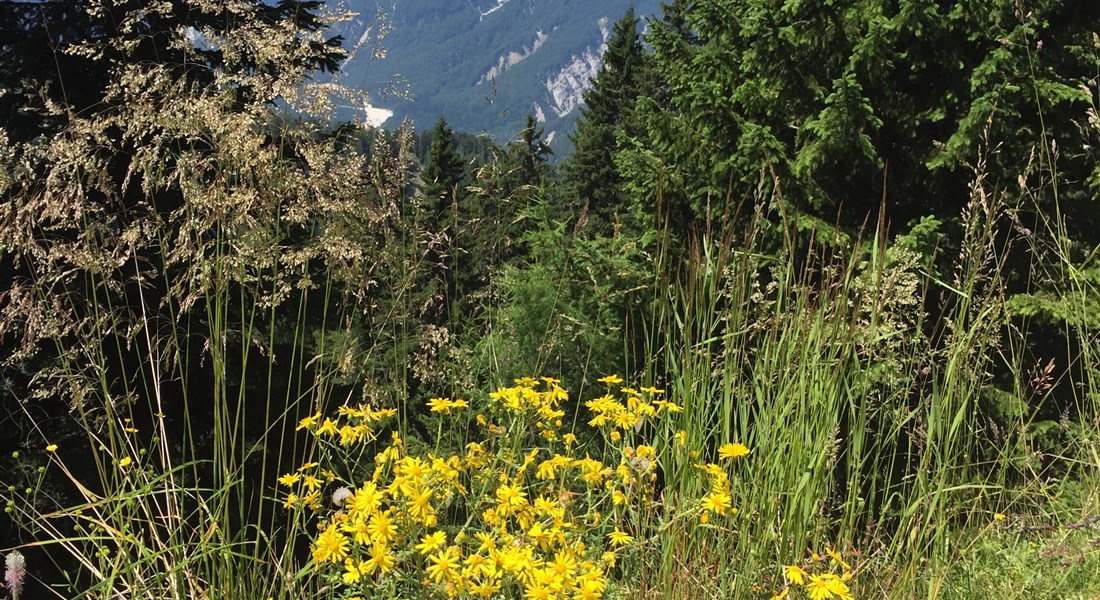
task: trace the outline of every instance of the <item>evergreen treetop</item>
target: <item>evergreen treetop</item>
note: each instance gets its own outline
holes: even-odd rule
[[[548,144],[542,139],[543,129],[538,126],[538,122],[533,115],[527,114],[524,128],[520,134],[520,138],[509,145],[509,150],[518,162],[519,173],[518,182],[521,186],[540,185],[546,176],[546,166],[549,158],[553,153]]]
[[[581,211],[580,220],[589,222],[589,227],[598,232],[605,231],[613,218],[625,205],[620,189],[620,176],[614,162],[618,131],[632,132],[634,107],[643,88],[646,56],[638,31],[638,22],[632,6],[615,25],[603,57],[604,62],[584,97],[585,103],[572,138],[574,146],[566,171],[566,183],[574,198],[574,209]]]
[[[453,131],[441,115],[431,133],[431,143],[422,174],[423,187],[421,192],[435,208],[437,213],[446,209],[456,201],[466,176],[464,163],[454,147]]]

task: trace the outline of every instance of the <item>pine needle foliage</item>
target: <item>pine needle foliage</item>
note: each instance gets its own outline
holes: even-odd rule
[[[584,104],[575,131],[571,137],[573,148],[566,171],[565,182],[574,198],[574,209],[596,235],[610,235],[612,222],[628,203],[620,187],[620,176],[613,159],[617,146],[617,132],[634,133],[633,120],[634,106],[643,89],[646,57],[638,30],[639,24],[632,6],[615,25],[603,56],[603,63],[589,90],[584,93]]]
[[[1083,2],[936,2],[928,0],[815,2],[715,1],[692,3],[689,10],[673,7],[667,20],[654,20],[645,41],[651,46],[654,68],[665,80],[662,89],[641,98],[639,110],[647,127],[637,140],[627,187],[657,193],[655,169],[660,171],[661,190],[673,201],[688,204],[699,220],[706,218],[708,197],[714,207],[731,195],[735,203],[757,188],[762,167],[773,172],[783,184],[783,201],[832,224],[839,210],[843,224],[858,226],[877,212],[881,199],[897,227],[925,214],[955,214],[962,206],[973,158],[983,143],[999,148],[986,164],[989,181],[1007,187],[1015,184],[1021,165],[1028,164],[1038,140],[1060,154],[1060,182],[1087,180],[1099,167],[1092,143],[1079,152],[1082,127],[1100,60],[1092,32],[1100,29],[1100,17]],[[1083,204],[1080,190],[1063,197],[1063,207],[1091,224],[1096,213]],[[880,194],[865,193],[869,181],[880,181]]]

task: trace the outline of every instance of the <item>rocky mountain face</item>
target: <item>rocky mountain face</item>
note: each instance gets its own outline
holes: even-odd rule
[[[497,143],[507,143],[522,127],[527,114],[533,114],[542,124],[546,138],[559,154],[568,149],[568,138],[590,79],[597,73],[612,26],[632,3],[639,18],[659,13],[659,0],[344,0],[342,4],[359,14],[355,19],[342,25],[342,32],[353,51],[340,76],[343,83],[368,91],[372,97],[368,107],[347,107],[345,117],[353,114],[383,126],[394,126],[409,117],[418,129],[430,128],[441,114],[456,129],[473,133],[488,132]]]

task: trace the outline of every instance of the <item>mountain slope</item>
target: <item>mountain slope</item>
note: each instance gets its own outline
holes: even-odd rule
[[[346,0],[346,5],[360,15],[343,29],[346,40],[366,40],[384,26],[375,18],[380,8],[386,13],[390,33],[384,38],[385,58],[373,61],[368,46],[360,47],[343,67],[342,82],[371,92],[374,117],[384,114],[379,109],[394,112],[383,125],[392,126],[408,116],[420,130],[430,126],[441,113],[456,130],[475,132],[488,131],[499,144],[508,141],[522,128],[526,114],[534,114],[543,125],[546,137],[559,150],[566,146],[582,95],[600,66],[600,56],[611,27],[633,3],[640,18],[657,12],[659,0],[390,0]],[[387,88],[395,84],[408,90],[409,100],[385,94]]]

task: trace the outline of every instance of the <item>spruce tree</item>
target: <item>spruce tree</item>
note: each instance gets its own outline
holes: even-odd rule
[[[857,226],[877,211],[884,195],[892,222],[900,225],[927,213],[954,214],[966,199],[969,168],[981,146],[999,148],[988,156],[988,175],[1010,187],[1044,135],[1059,148],[1080,147],[1080,118],[1088,109],[1100,60],[1093,47],[1093,34],[1100,26],[1100,12],[1086,10],[1086,3],[1043,0],[1021,9],[1015,2],[900,0],[789,3],[779,12],[770,0],[723,0],[703,3],[678,1],[667,6],[665,24],[655,23],[647,37],[654,69],[666,80],[661,93],[646,95],[640,102],[645,131],[631,140],[640,159],[624,185],[640,196],[650,196],[675,194],[690,202],[696,218],[705,218],[707,209],[754,194],[762,179],[779,182],[785,203],[805,214]],[[1080,182],[1099,172],[1097,156],[1090,150],[1078,153],[1062,152],[1058,167],[1067,182]],[[1084,186],[1068,186],[1060,190],[1079,198],[1088,196]],[[1095,223],[1094,209],[1080,208],[1081,223]]]
[[[542,139],[543,132],[533,115],[527,114],[525,126],[520,135],[520,139],[509,144],[509,152],[517,164],[517,183],[522,186],[537,186],[542,184],[546,174],[547,164],[552,151],[548,144]]]
[[[443,213],[452,207],[460,195],[461,187],[465,179],[465,167],[454,146],[453,131],[448,125],[444,117],[440,116],[431,134],[431,141],[428,156],[421,177],[423,182],[422,193],[426,201],[426,206],[435,220],[443,218]]]
[[[688,21],[688,16],[693,7],[691,0],[674,0],[669,3],[662,1],[660,4],[662,17],[660,21],[652,22],[651,26],[662,29],[667,32],[674,33],[690,45],[697,41]]]
[[[457,297],[461,297],[459,279],[462,267],[459,263],[462,251],[457,237],[468,217],[465,213],[468,209],[461,200],[466,175],[464,163],[454,147],[454,132],[441,115],[430,134],[431,140],[427,158],[421,174],[420,210],[414,221],[413,227],[419,244],[424,244],[418,252],[424,261],[420,285],[423,298],[418,301],[424,322],[433,325],[449,325]]]
[[[571,139],[574,145],[566,170],[566,184],[573,197],[574,210],[581,211],[580,219],[588,221],[587,228],[596,233],[609,233],[611,221],[627,206],[620,188],[620,174],[613,161],[617,143],[617,129],[629,131],[633,128],[634,106],[642,88],[645,54],[638,31],[638,23],[632,6],[615,26],[603,56],[603,64],[584,97],[585,106],[581,108],[581,115]]]

